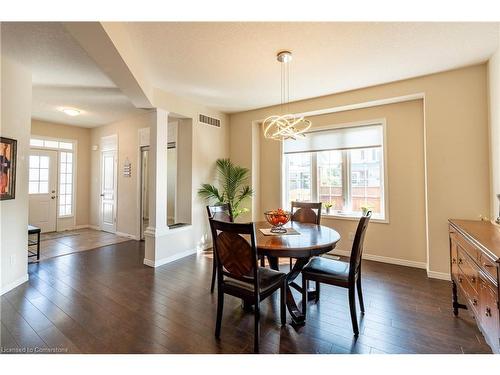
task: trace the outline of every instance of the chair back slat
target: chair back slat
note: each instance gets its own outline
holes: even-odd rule
[[[229,277],[247,282],[252,283],[258,292],[258,283],[257,273],[258,271],[255,232],[254,223],[235,223],[217,220],[210,218],[210,224],[214,241],[213,247],[215,252],[218,276],[222,281],[224,275]],[[249,241],[242,236],[244,235],[248,237]]]
[[[369,210],[365,215],[362,216],[358,224],[356,232],[353,243],[350,259],[350,264],[349,277],[353,279],[358,272],[361,265],[365,234],[372,214]]]
[[[291,220],[302,223],[308,223],[320,225],[321,217],[321,211],[322,203],[320,202],[317,203],[301,202],[292,201],[291,206],[291,211],[292,215]]]
[[[234,222],[234,217],[233,217],[231,205],[228,203],[223,203],[225,204],[211,205],[206,206],[208,217],[220,221]]]

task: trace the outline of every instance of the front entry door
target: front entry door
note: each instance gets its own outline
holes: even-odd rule
[[[115,233],[116,231],[116,206],[117,184],[117,171],[116,150],[112,150],[110,151],[103,151],[101,159],[101,230],[108,232]]]
[[[51,232],[56,231],[57,205],[57,151],[41,150],[31,150],[29,160],[29,224],[39,227],[42,232]]]

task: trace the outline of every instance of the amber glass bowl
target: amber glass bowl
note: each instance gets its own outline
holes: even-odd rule
[[[280,210],[271,210],[264,213],[266,219],[269,224],[272,225],[271,232],[276,233],[286,233],[286,229],[283,226],[290,221],[291,216],[291,212],[278,209]]]

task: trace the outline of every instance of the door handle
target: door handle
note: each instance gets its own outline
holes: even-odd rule
[[[57,197],[55,196],[51,196],[51,199],[55,199]]]
[[[100,194],[101,197],[104,197],[104,194]]]

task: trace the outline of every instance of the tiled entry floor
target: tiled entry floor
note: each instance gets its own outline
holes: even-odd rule
[[[93,249],[130,240],[130,238],[119,236],[115,234],[92,229],[80,229],[67,232],[63,232],[52,235],[52,233],[42,234],[41,241],[40,260],[46,259],[59,256]]]

